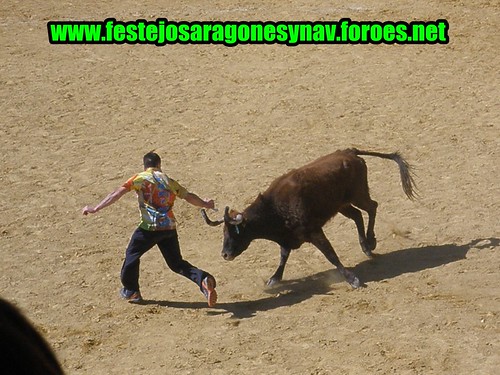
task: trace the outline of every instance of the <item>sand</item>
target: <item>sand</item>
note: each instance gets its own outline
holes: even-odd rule
[[[16,304],[45,336],[69,374],[495,374],[500,366],[499,331],[500,310],[499,137],[499,42],[500,7],[496,1],[434,1],[422,4],[411,1],[285,1],[258,2],[252,1],[116,1],[46,2],[4,0],[0,9],[0,185],[0,246],[3,255],[0,267],[0,296]],[[222,229],[206,226],[197,209],[179,199],[175,206],[184,258],[218,277],[219,305],[210,309],[194,284],[168,270],[156,248],[141,259],[141,289],[147,304],[134,306],[118,299],[119,275],[125,247],[138,222],[137,201],[132,194],[94,216],[81,216],[83,205],[94,204],[142,168],[142,154],[154,148],[163,158],[164,171],[201,197],[214,199],[222,211],[226,205],[241,211],[279,175],[333,151],[350,147],[383,152],[400,151],[416,169],[420,199],[412,203],[403,195],[395,162],[367,157],[372,197],[379,202],[376,258],[370,261],[360,249],[354,224],[340,215],[326,225],[324,230],[344,264],[353,269],[367,286],[354,291],[316,248],[307,244],[292,253],[281,285],[269,290],[264,285],[279,263],[279,246],[264,240],[256,241],[232,263],[221,259]],[[47,22],[59,20],[103,20],[109,17],[125,20],[166,18],[174,20],[337,20],[345,16],[357,20],[402,21],[448,19],[450,43],[446,45],[243,45],[231,48],[214,45],[178,45],[159,47],[144,45],[50,45],[47,38]]]

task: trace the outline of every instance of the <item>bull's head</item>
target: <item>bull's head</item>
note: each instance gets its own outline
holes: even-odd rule
[[[212,226],[216,226],[224,223],[224,235],[222,255],[225,260],[232,260],[242,253],[243,251],[247,249],[252,239],[249,237],[246,225],[246,220],[243,216],[243,214],[230,209],[226,207],[223,220],[213,221],[209,219],[207,214],[204,209],[201,210],[201,214],[208,225]]]

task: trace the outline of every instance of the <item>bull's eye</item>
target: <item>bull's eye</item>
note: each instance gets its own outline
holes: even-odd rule
[[[240,232],[238,225],[235,225],[236,234],[238,234],[239,236]]]

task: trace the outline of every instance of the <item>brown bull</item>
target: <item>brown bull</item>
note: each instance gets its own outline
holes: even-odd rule
[[[266,239],[278,243],[281,248],[281,261],[275,273],[268,281],[269,286],[281,280],[291,250],[299,248],[304,242],[310,242],[320,250],[331,263],[335,265],[352,287],[360,287],[360,281],[354,273],[343,266],[322,229],[326,222],[339,213],[355,221],[362,250],[370,258],[376,246],[374,227],[378,203],[370,198],[367,176],[367,167],[360,155],[373,156],[394,160],[399,167],[403,190],[409,199],[416,198],[415,187],[409,164],[397,153],[388,154],[350,149],[338,151],[320,158],[302,167],[293,170],[274,180],[266,191],[258,196],[242,213],[226,208],[223,220],[211,221],[203,209],[202,214],[207,224],[214,226],[224,223],[224,238],[222,256],[227,260],[232,260],[244,251],[254,239]],[[362,215],[360,209],[368,212],[368,225],[366,233]]]

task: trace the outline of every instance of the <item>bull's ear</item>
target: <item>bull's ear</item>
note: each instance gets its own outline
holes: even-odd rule
[[[234,225],[238,225],[242,223],[243,221],[243,215],[240,213],[238,213],[233,219],[229,213],[230,210],[228,206],[225,209],[224,220],[226,224]]]

